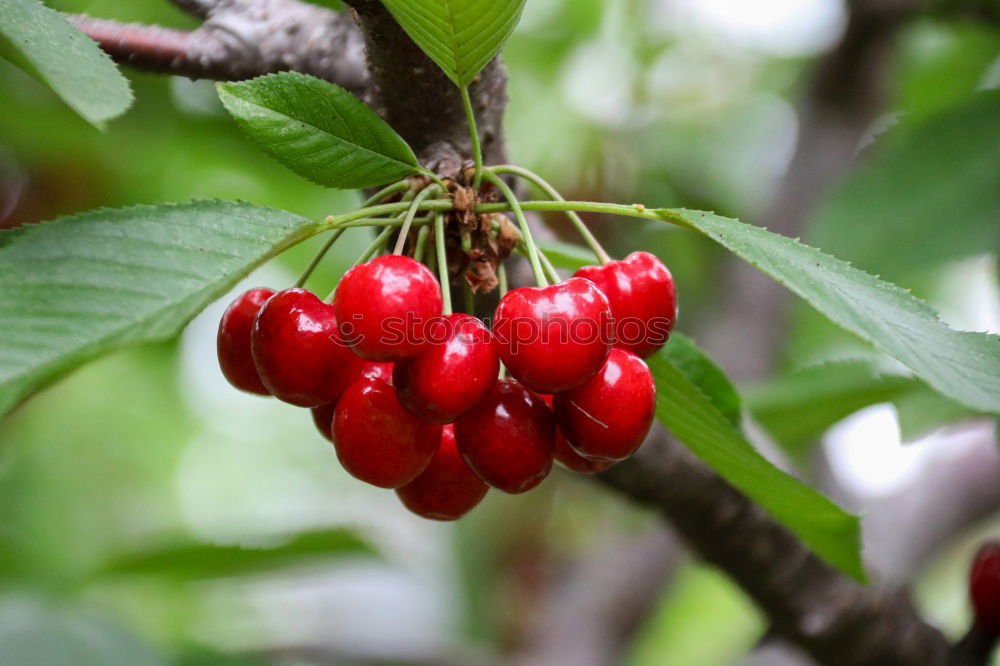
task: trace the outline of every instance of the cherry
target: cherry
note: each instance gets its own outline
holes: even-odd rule
[[[608,298],[615,321],[615,345],[643,357],[652,354],[665,344],[676,320],[677,306],[675,286],[671,273],[659,259],[649,252],[632,252],[623,260],[610,262],[602,266],[587,266],[577,271],[573,276],[591,279]]]
[[[557,425],[556,429],[554,455],[556,461],[569,470],[582,474],[595,474],[604,470],[613,465],[612,461],[593,460],[582,456],[574,450]],[[551,409],[553,402],[553,395],[541,395],[542,398]]]
[[[414,356],[423,349],[427,342],[425,332],[429,323],[442,315],[442,297],[439,284],[427,267],[411,258],[394,255],[386,255],[354,267],[344,275],[336,289],[334,304],[342,335],[356,354],[367,360],[376,361],[395,361]]]
[[[475,405],[490,389],[496,381],[499,370],[499,360],[492,344],[492,336],[479,319],[467,314],[451,314],[440,319],[428,329],[429,346],[420,355],[396,363],[393,376],[400,400],[410,411],[425,420],[435,423],[451,423]]]
[[[976,624],[991,636],[1000,636],[1000,542],[993,541],[985,544],[980,548],[976,555],[971,569],[969,586]]]
[[[357,379],[363,364],[340,339],[333,308],[319,300],[312,292],[294,287],[280,292],[269,299],[256,317],[251,338],[253,357],[261,379],[270,392],[281,400],[303,407],[313,407],[336,401],[351,383]]]
[[[333,402],[311,408],[311,414],[315,425],[318,431],[327,439],[332,442],[333,441],[331,429],[336,403]]]
[[[226,378],[235,388],[248,392],[263,395],[271,395],[261,380],[253,360],[251,349],[251,334],[254,318],[266,301],[274,294],[273,290],[265,288],[256,288],[243,293],[231,303],[221,318],[217,335],[217,353],[221,370]]]
[[[361,374],[361,378],[374,379],[380,379],[391,385],[393,384],[394,364],[387,362],[383,363],[377,362],[365,362]]]
[[[453,426],[447,425],[442,429],[440,446],[426,469],[412,481],[396,490],[396,494],[409,510],[423,517],[438,520],[456,520],[476,506],[488,492],[488,486],[480,480],[464,462],[457,449]]]
[[[606,363],[594,377],[580,386],[554,396],[553,401],[555,415],[560,428],[575,451],[586,457],[604,461],[617,461],[630,456],[642,443],[651,425],[655,412],[656,390],[651,372],[641,359],[630,352],[616,348],[612,350]]]
[[[589,475],[601,472],[613,465],[615,461],[590,459],[583,456],[574,450],[560,430],[557,429],[556,440],[554,452],[556,461],[569,470],[581,474]]]
[[[549,473],[552,465],[555,435],[555,425],[552,413],[542,398],[514,380],[504,379],[496,382],[484,398],[455,422],[454,428],[458,449],[467,465],[487,484],[510,494],[522,493],[538,485]]]
[[[411,482],[426,468],[437,450],[441,441],[441,426],[425,422],[406,410],[399,401],[393,387],[383,380],[363,378],[355,382],[341,397],[335,409],[332,426],[333,441],[340,462],[349,473],[361,480],[383,488],[398,488]]]
[[[500,358],[513,376],[533,390],[545,393],[561,391],[577,386],[594,376],[603,364],[611,347],[611,315],[607,298],[591,281],[580,278],[572,278],[556,285],[542,288],[525,287],[513,290],[502,298],[495,312],[494,341]]]

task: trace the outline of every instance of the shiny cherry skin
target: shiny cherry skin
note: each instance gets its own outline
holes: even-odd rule
[[[594,376],[603,364],[611,348],[613,323],[607,298],[591,281],[580,278],[572,278],[550,287],[515,289],[502,298],[496,310],[493,329],[496,348],[502,361],[512,375],[530,389],[543,393],[563,391],[579,385]]]
[[[656,390],[651,372],[642,359],[630,352],[616,348],[612,350],[604,367],[591,379],[582,385],[554,396],[553,407],[559,427],[574,450],[583,456],[602,461],[617,461],[628,457],[641,445],[649,431],[655,414]]]
[[[975,623],[990,636],[1000,636],[1000,541],[992,541],[983,545],[976,554],[970,573],[969,586],[971,600],[974,612]]]
[[[255,288],[244,293],[231,303],[221,318],[217,335],[217,353],[221,370],[226,378],[235,388],[251,393],[262,395],[271,395],[261,380],[253,360],[251,348],[251,333],[255,317],[266,301],[274,294],[273,290],[265,288]]]
[[[394,364],[387,362],[383,363],[377,362],[365,362],[361,372],[361,377],[369,379],[380,379],[391,385],[393,384]]]
[[[336,402],[331,402],[311,409],[314,423],[321,434],[332,443],[332,422],[335,411]],[[364,362],[356,378],[380,379],[392,385],[393,363]]]
[[[394,489],[410,483],[428,466],[441,442],[441,426],[423,421],[405,409],[399,401],[394,388],[384,380],[363,378],[354,383],[341,397],[337,404],[333,418],[332,433],[337,456],[345,469],[355,477],[378,487]]]
[[[396,490],[397,496],[410,511],[425,518],[444,521],[456,520],[478,505],[488,490],[488,486],[475,475],[462,459],[457,449],[453,427],[447,424],[442,430],[440,446],[426,469],[412,481]]]
[[[263,383],[273,395],[284,401],[303,407],[313,407],[336,401],[340,396],[357,378],[363,364],[340,339],[333,308],[319,300],[314,293],[294,287],[280,292],[270,298],[256,317],[251,338],[253,357]]]
[[[632,352],[642,357],[649,356],[665,344],[675,323],[677,314],[677,303],[675,286],[671,273],[658,258],[647,252],[638,251],[630,254],[623,260],[610,262],[602,266],[587,266],[577,271],[574,276],[589,279],[607,296],[615,322],[615,346]]]
[[[498,379],[499,359],[493,347],[491,334],[479,319],[467,314],[451,314],[440,319],[428,329],[429,346],[416,357],[397,362],[393,372],[394,383],[402,403],[417,416],[432,423],[450,424],[480,401]]]
[[[594,474],[603,471],[612,465],[612,461],[593,460],[582,456],[573,449],[557,425],[556,430],[554,454],[555,461],[567,469],[582,474]],[[553,395],[541,395],[543,399],[551,409],[553,403]]]
[[[511,494],[523,493],[537,486],[550,472],[554,454],[555,436],[555,422],[551,411],[542,398],[515,380],[506,379],[497,381],[486,396],[475,406],[454,423],[457,446],[464,460],[477,476],[492,487]]]
[[[395,361],[414,356],[426,347],[426,327],[442,314],[442,296],[438,282],[426,266],[408,257],[387,254],[355,267],[344,275],[336,289],[334,304],[342,336],[348,343],[356,354],[369,361]]]

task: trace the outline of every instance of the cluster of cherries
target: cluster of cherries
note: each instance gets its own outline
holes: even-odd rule
[[[676,317],[676,292],[669,270],[653,255],[637,251],[624,260],[585,268],[554,286],[513,289],[499,301],[491,329],[471,314],[442,314],[441,286],[425,265],[405,256],[385,255],[354,267],[343,276],[329,305],[305,289],[253,289],[236,298],[222,317],[216,342],[222,371],[234,387],[309,408],[321,433],[333,442],[339,460],[351,475],[377,486],[395,490],[406,507],[425,518],[454,521],[477,505],[491,486],[507,493],[522,493],[538,485],[549,473],[554,459],[577,473],[594,474],[633,454],[646,437],[654,415],[656,391],[651,373],[642,359],[665,344]],[[511,377],[501,379],[501,362]]]

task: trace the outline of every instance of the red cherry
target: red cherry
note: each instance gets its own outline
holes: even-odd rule
[[[555,425],[552,413],[541,397],[514,380],[506,379],[496,382],[488,394],[473,408],[457,420],[454,426],[458,449],[467,465],[487,484],[510,494],[522,493],[538,485],[550,472],[553,456],[555,433]]]
[[[479,319],[467,314],[451,314],[440,319],[428,329],[429,347],[418,356],[395,363],[393,376],[401,402],[411,411],[423,419],[435,423],[451,423],[475,405],[490,389],[496,381],[499,370],[499,359],[492,345],[492,336]]]
[[[587,266],[577,271],[573,276],[590,279],[608,297],[615,322],[615,346],[625,349],[643,357],[652,354],[665,344],[676,320],[677,306],[675,286],[671,273],[659,259],[649,252],[632,252],[624,260],[611,262],[602,266]]]
[[[617,348],[612,350],[605,365],[596,376],[579,387],[555,395],[553,401],[555,415],[560,428],[575,451],[584,456],[604,461],[617,461],[628,457],[641,445],[651,426],[655,411],[656,389],[650,370],[639,357],[629,352]]]
[[[332,402],[316,407],[310,409],[313,421],[318,431],[327,439],[332,442],[333,441],[331,429],[336,403]]]
[[[593,460],[582,456],[573,449],[557,425],[556,429],[554,455],[556,461],[569,470],[582,474],[594,474],[603,471],[612,465],[612,461]],[[553,395],[540,395],[551,409],[553,402]]]
[[[391,385],[393,384],[394,364],[389,362],[382,363],[376,362],[365,362],[360,377],[368,379],[380,379]]]
[[[236,388],[248,392],[263,395],[271,395],[260,379],[253,359],[251,349],[251,334],[254,318],[267,300],[274,294],[273,290],[265,288],[256,288],[243,293],[231,303],[221,318],[217,335],[217,353],[221,370],[228,381]]]
[[[442,430],[440,446],[426,469],[411,482],[397,489],[396,493],[404,505],[412,512],[426,518],[445,521],[458,519],[477,505],[488,491],[488,487],[467,466],[457,450],[453,426],[447,424]]]
[[[442,297],[439,284],[427,267],[411,258],[394,255],[386,255],[354,267],[345,274],[336,289],[334,304],[342,336],[358,356],[373,361],[394,361],[414,356],[426,346],[426,327],[442,314]]]
[[[253,357],[264,385],[279,399],[302,407],[313,407],[336,401],[349,385],[358,378],[362,363],[339,338],[333,308],[319,300],[313,293],[303,289],[294,288],[281,291],[268,300],[256,317],[251,338]]]
[[[349,473],[361,480],[383,488],[397,488],[409,483],[426,468],[437,450],[441,440],[441,426],[423,421],[405,409],[399,401],[392,386],[380,379],[361,379],[354,383],[342,396],[336,406],[332,427],[334,445],[340,462]]]
[[[581,474],[590,475],[600,473],[613,465],[615,461],[590,459],[582,456],[572,448],[565,436],[557,429],[554,453],[556,461],[569,470]]]
[[[970,574],[970,597],[972,602],[976,624],[992,636],[1000,636],[1000,542],[992,541],[983,545],[976,554]]]
[[[611,318],[608,300],[591,281],[580,278],[572,278],[554,286],[539,288],[519,288],[508,293],[500,302],[495,313],[494,338],[498,354],[512,375],[533,390],[548,393],[566,390],[587,381],[601,368],[611,347]]]

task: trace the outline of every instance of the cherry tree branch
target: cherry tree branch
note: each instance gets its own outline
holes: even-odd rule
[[[738,492],[678,443],[665,436],[649,440],[632,459],[616,465],[600,475],[601,480],[636,501],[659,511],[702,558],[720,567],[755,601],[780,636],[798,646],[820,663],[841,666],[936,666],[950,663],[949,644],[938,631],[923,621],[904,595],[876,587],[861,585],[822,561],[760,507]]]
[[[220,80],[240,80],[278,71],[291,70],[302,72],[336,83],[354,92],[364,90],[367,78],[361,34],[350,15],[295,0],[178,0],[177,5],[206,20],[196,30],[188,31],[78,16],[69,17],[72,22],[95,41],[118,62],[154,72]]]

